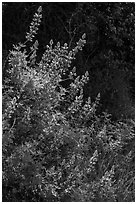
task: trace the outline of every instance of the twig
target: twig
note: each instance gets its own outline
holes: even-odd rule
[[[10,133],[14,126],[16,121],[16,118],[14,118],[14,121],[11,128],[10,127],[9,133]]]

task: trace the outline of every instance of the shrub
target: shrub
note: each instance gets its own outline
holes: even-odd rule
[[[86,42],[84,34],[75,47],[71,51],[66,43],[61,46],[59,42],[54,47],[52,39],[39,62],[37,60],[38,41],[33,42],[33,39],[38,29],[42,16],[42,9],[40,6],[34,17],[30,27],[30,31],[26,35],[26,41],[13,46],[13,50],[9,53],[9,67],[7,77],[4,81],[3,86],[3,201],[19,202],[24,201],[26,202],[71,201],[91,202],[96,201],[134,201],[134,125],[122,122],[112,123],[108,114],[104,113],[97,115],[96,110],[99,104],[99,93],[93,104],[89,98],[85,101],[83,97],[83,85],[88,82],[89,75],[87,71],[82,77],[76,75],[76,68],[71,65],[76,56],[77,52],[80,51]],[[64,87],[62,83],[68,79],[68,86]]]

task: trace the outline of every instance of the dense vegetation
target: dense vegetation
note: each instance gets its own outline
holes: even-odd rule
[[[135,163],[134,103],[134,3],[4,3],[3,8],[3,16],[7,16],[3,20],[3,141],[3,202],[47,202],[51,201],[82,202],[133,202],[135,198],[135,180]],[[12,21],[16,20],[15,16],[22,9],[22,15],[31,17],[34,8],[38,7],[40,5],[32,20],[28,31],[28,26],[24,23],[22,27],[26,38],[25,42],[21,33],[14,34],[14,29],[11,30],[16,39],[12,39],[12,34],[8,39],[15,44],[8,54],[7,49],[5,33],[14,26],[13,22],[6,24],[8,13],[13,15]],[[20,19],[16,24],[22,24]]]

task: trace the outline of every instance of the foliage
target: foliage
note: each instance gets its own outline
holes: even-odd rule
[[[129,122],[118,121],[113,124],[107,112],[97,115],[96,111],[99,105],[100,94],[98,94],[93,104],[89,96],[85,101],[83,88],[90,78],[88,72],[81,76],[77,76],[76,67],[71,66],[77,55],[82,49],[86,42],[84,33],[72,50],[67,44],[62,45],[58,42],[55,46],[52,39],[46,48],[40,61],[37,60],[38,40],[33,40],[37,31],[42,15],[42,7],[39,7],[37,12],[34,17],[30,27],[30,31],[26,33],[26,41],[13,46],[13,50],[10,51],[8,60],[9,66],[8,73],[3,83],[3,202],[34,202],[75,201],[88,202],[127,201],[132,202],[134,199],[134,122],[130,120]],[[67,88],[63,83],[68,80]]]
[[[31,20],[31,16],[38,6],[42,4],[43,10],[43,17],[37,38],[40,44],[38,53],[36,57],[40,60],[45,48],[45,44],[48,44],[52,36],[55,44],[59,41],[62,44],[67,41],[70,50],[75,46],[75,42],[81,37],[84,32],[86,33],[86,44],[83,49],[83,52],[78,52],[76,59],[73,63],[78,67],[77,74],[82,76],[88,69],[90,77],[88,85],[85,86],[84,91],[84,99],[90,95],[92,103],[99,92],[101,93],[100,102],[100,107],[99,112],[108,110],[114,120],[125,118],[134,118],[135,81],[135,46],[134,48],[135,40],[135,2],[53,2],[26,2],[28,3],[22,2],[8,2],[3,4],[3,57],[5,60],[4,54],[6,55],[7,51],[11,49],[13,43],[16,44],[20,41],[23,41],[25,33],[27,30]],[[5,78],[7,66],[3,70],[3,78]]]

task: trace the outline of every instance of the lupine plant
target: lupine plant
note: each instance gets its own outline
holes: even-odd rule
[[[31,23],[29,32],[26,35],[26,41],[17,45],[13,45],[13,50],[9,52],[8,62],[9,66],[7,76],[3,84],[3,185],[3,201],[18,202],[36,202],[61,201],[98,202],[130,201],[134,201],[134,125],[132,120],[130,124],[122,122],[112,123],[110,116],[106,113],[96,115],[96,110],[99,105],[100,94],[97,95],[95,102],[91,102],[90,98],[84,99],[84,84],[88,83],[89,75],[87,71],[83,76],[77,76],[77,72],[76,67],[72,67],[72,61],[75,60],[77,52],[80,52],[86,42],[86,34],[83,35],[72,50],[67,44],[62,45],[58,42],[55,46],[53,40],[50,41],[45,50],[40,61],[37,61],[38,41],[34,39],[41,21],[43,8],[39,7]],[[66,88],[64,84],[65,80],[69,82]]]

